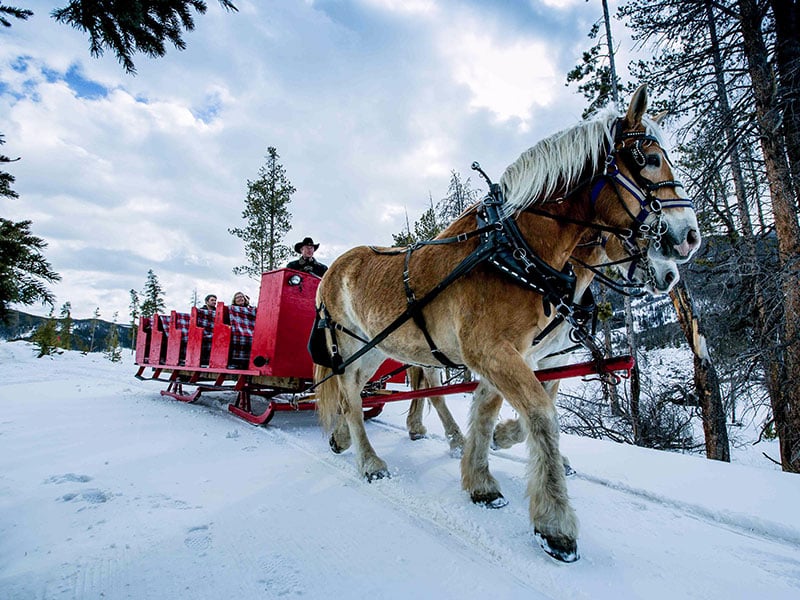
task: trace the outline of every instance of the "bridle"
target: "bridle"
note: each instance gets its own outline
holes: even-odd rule
[[[667,227],[663,222],[663,208],[694,208],[691,198],[683,197],[661,200],[653,194],[662,188],[683,188],[682,183],[674,179],[653,182],[643,177],[639,171],[647,165],[647,157],[644,151],[646,145],[654,143],[659,146],[668,165],[673,168],[666,151],[658,138],[644,131],[622,131],[622,119],[618,118],[613,124],[603,172],[591,178],[590,203],[594,208],[602,191],[608,186],[613,190],[620,204],[631,219],[632,227],[627,229],[619,229],[610,232],[618,237],[629,256],[630,265],[626,277],[629,283],[635,286],[634,277],[636,268],[642,268],[648,282],[654,287],[655,281],[654,269],[647,254],[651,244],[657,251],[661,246],[663,237],[667,231]],[[622,197],[623,190],[636,200],[639,206],[638,214],[634,215]],[[625,163],[633,178],[628,177],[619,168],[619,161]],[[581,183],[564,197],[574,193],[585,185]],[[598,230],[598,225],[586,224]],[[643,247],[638,244],[643,241]]]

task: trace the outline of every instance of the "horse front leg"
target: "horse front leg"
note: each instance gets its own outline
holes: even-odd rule
[[[488,455],[493,426],[502,405],[502,397],[486,383],[480,382],[474,393],[469,416],[469,426],[461,462],[461,478],[462,488],[468,492],[473,502],[491,508],[500,508],[508,504],[502,494],[498,483],[489,470]]]
[[[577,549],[578,519],[569,502],[563,463],[559,449],[559,432],[554,404],[523,358],[510,346],[504,354],[500,346],[474,369],[489,381],[494,386],[519,414],[521,424],[527,435],[529,458],[527,494],[529,498],[529,512],[536,536],[545,551],[558,560],[565,562],[573,562],[579,558]],[[485,434],[487,439],[478,441],[489,445],[490,434]]]

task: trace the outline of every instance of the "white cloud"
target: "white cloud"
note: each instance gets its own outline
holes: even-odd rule
[[[23,159],[7,167],[16,177],[20,200],[0,199],[0,213],[11,219],[33,218],[33,232],[51,243],[45,253],[64,280],[54,288],[59,304],[71,300],[77,317],[88,317],[99,303],[104,315],[127,312],[129,288],[141,289],[149,267],[157,273],[171,302],[185,306],[193,288],[227,297],[241,287],[254,296],[254,281],[232,275],[231,268],[243,262],[242,243],[226,231],[240,224],[247,179],[255,179],[269,145],[277,147],[288,176],[297,189],[292,203],[293,227],[285,241],[289,246],[308,234],[322,242],[319,255],[329,262],[348,248],[360,244],[386,244],[404,227],[406,210],[412,225],[429,203],[445,195],[452,168],[465,174],[476,157],[494,174],[544,134],[554,131],[564,93],[563,77],[553,63],[559,47],[573,46],[584,30],[565,40],[546,38],[489,2],[478,15],[462,2],[355,0],[330,3],[241,0],[239,13],[227,13],[211,1],[207,15],[196,16],[196,30],[185,35],[186,51],[170,48],[161,60],[136,56],[137,77],[126,76],[111,54],[99,60],[90,58],[85,34],[50,20],[51,2],[32,0],[35,18],[5,31],[0,51],[0,130],[7,137],[3,152]],[[62,79],[69,70],[109,91],[104,97],[82,98]],[[19,56],[26,56],[27,70],[22,70]],[[546,110],[546,123],[536,118]]]
[[[559,83],[547,43],[543,40],[533,38],[513,37],[501,32],[490,33],[484,25],[469,21],[452,24],[439,42],[440,51],[450,60],[453,78],[460,84],[467,86],[471,93],[470,105],[475,109],[488,109],[502,122],[517,118],[523,130],[528,130],[534,106],[548,106],[554,99],[554,91]]]

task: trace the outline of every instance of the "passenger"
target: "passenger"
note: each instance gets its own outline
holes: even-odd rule
[[[314,274],[321,278],[327,270],[329,268],[315,259],[313,255],[315,250],[319,248],[319,243],[315,244],[312,238],[306,236],[302,241],[295,244],[294,248],[296,252],[301,254],[300,258],[287,264],[287,268]]]
[[[250,305],[249,301],[249,297],[242,292],[238,290],[234,295],[230,305],[234,306],[249,307]]]
[[[211,311],[215,311],[216,307],[217,300],[217,296],[214,294],[210,294],[205,297],[205,303],[203,307],[204,308]]]

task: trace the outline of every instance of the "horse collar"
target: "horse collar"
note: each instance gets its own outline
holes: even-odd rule
[[[481,246],[492,248],[487,258],[488,262],[518,283],[542,295],[546,317],[551,315],[551,305],[558,306],[570,301],[573,296],[576,285],[576,278],[568,262],[560,272],[540,258],[527,242],[521,233],[515,220],[501,215],[503,199],[499,186],[493,184],[488,195],[477,212],[478,227],[486,230],[481,236]]]

